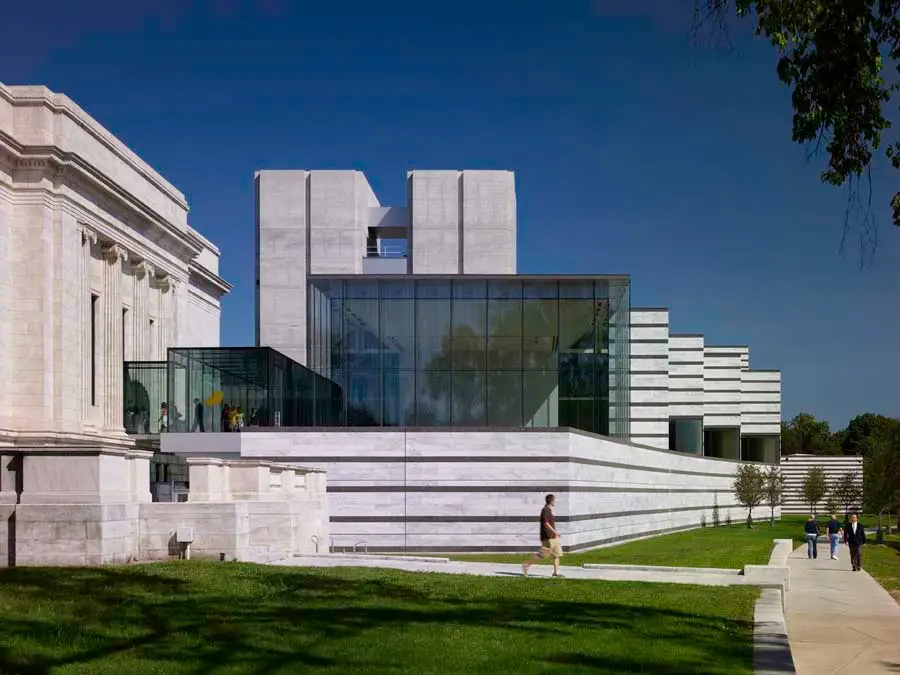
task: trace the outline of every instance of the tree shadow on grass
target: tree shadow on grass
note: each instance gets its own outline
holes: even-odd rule
[[[500,663],[495,670],[542,671],[548,668],[594,672],[634,672],[718,674],[746,670],[750,659],[749,645],[735,648],[733,636],[750,630],[749,623],[684,611],[605,600],[603,593],[589,592],[596,582],[573,582],[586,591],[560,600],[556,589],[507,579],[500,583],[435,575],[429,578],[380,571],[259,568],[250,566],[195,565],[78,569],[16,568],[0,572],[0,615],[4,637],[0,651],[0,672],[46,675],[61,667],[102,668],[94,672],[157,672],[212,673],[226,666],[233,672],[256,673],[365,670],[376,672],[443,672],[455,656],[440,653],[447,630],[464,631],[459,650],[474,640],[521,646],[520,664]],[[669,663],[666,654],[647,653],[640,645],[667,644],[688,654],[690,665]],[[634,640],[634,649],[605,655],[605,640]],[[551,644],[555,647],[525,655],[538,644]]]

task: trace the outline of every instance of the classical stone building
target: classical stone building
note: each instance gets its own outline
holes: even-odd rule
[[[220,297],[231,288],[218,274],[218,249],[189,225],[186,197],[68,98],[40,86],[0,86],[0,457],[0,502],[7,504],[79,504],[93,507],[149,501],[148,453],[137,449],[123,429],[123,361],[161,361],[171,345],[219,346]],[[95,514],[100,522],[128,518],[108,512]]]

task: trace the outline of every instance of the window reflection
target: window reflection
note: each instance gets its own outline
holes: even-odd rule
[[[537,427],[571,426],[597,433],[627,435],[628,280],[561,279],[472,279],[455,277],[393,280],[311,279],[310,302],[309,361],[319,373],[341,386],[341,423],[351,425],[379,425]],[[616,379],[625,386],[610,391]]]

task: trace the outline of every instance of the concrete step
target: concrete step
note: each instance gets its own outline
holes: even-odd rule
[[[610,564],[599,564],[585,563],[582,567],[586,569],[605,570],[640,571],[659,572],[657,573],[687,574],[740,575],[743,571],[739,569],[713,568],[683,567],[640,565]]]
[[[395,555],[354,553],[323,553],[319,554],[296,554],[294,558],[310,558],[340,560],[376,560],[397,561],[431,563],[449,563],[451,558]]]

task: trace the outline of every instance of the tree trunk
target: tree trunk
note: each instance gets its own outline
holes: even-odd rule
[[[752,529],[752,507],[750,507],[749,509],[748,507],[747,527],[748,529]]]

